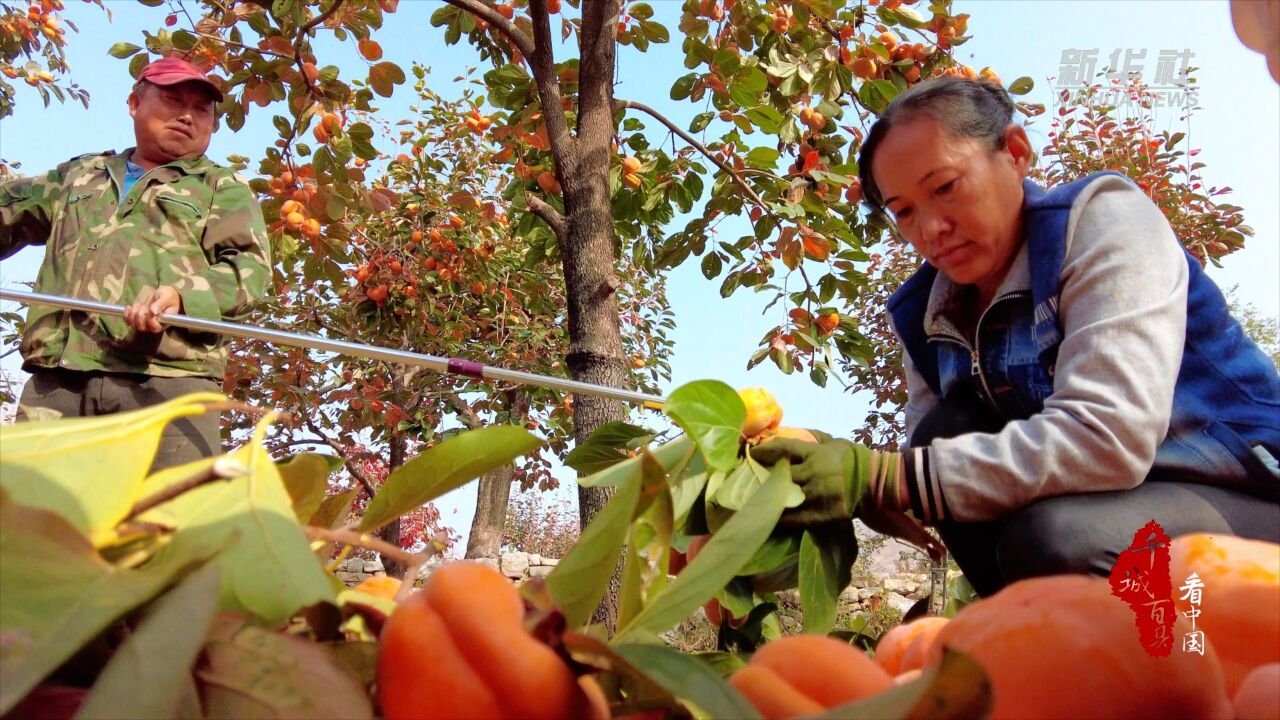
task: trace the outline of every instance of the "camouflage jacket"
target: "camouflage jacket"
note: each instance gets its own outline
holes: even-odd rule
[[[269,242],[261,210],[245,180],[204,157],[173,162],[150,170],[121,198],[127,151],[76,157],[44,175],[0,183],[0,258],[8,257],[25,245],[48,244],[34,290],[125,306],[162,285],[173,285],[181,295],[184,314],[213,320],[241,318],[266,289],[271,273]],[[32,306],[21,345],[24,367],[134,373],[165,377],[198,376],[222,378],[228,353],[222,336],[170,327],[158,334],[132,332],[124,319]]]

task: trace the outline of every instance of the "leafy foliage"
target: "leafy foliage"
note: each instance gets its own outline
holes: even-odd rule
[[[79,101],[88,108],[89,93],[74,83],[60,84],[57,77],[70,71],[65,54],[67,28],[77,32],[76,26],[61,16],[64,6],[62,0],[21,0],[13,2],[0,2],[0,120],[12,114],[15,106],[15,91],[9,80],[21,79],[36,90],[47,107],[54,97],[61,102],[68,98]],[[11,166],[0,158],[0,179],[4,179],[11,171]],[[102,0],[93,0],[102,8]]]
[[[1061,92],[1049,134],[1050,144],[1044,151],[1044,161],[1032,177],[1048,187],[1103,170],[1117,171],[1133,179],[1163,212],[1183,245],[1200,261],[1220,265],[1219,259],[1242,248],[1253,230],[1243,222],[1243,208],[1217,200],[1233,191],[1228,187],[1206,187],[1203,176],[1204,163],[1194,159],[1201,151],[1188,145],[1189,119],[1195,108],[1187,108],[1179,119],[1184,131],[1156,131],[1155,111],[1160,99],[1149,87],[1137,79],[1126,82],[1115,80],[1100,82],[1073,93]],[[1187,80],[1188,91],[1194,90],[1194,80]],[[1127,102],[1116,103],[1117,94]]]

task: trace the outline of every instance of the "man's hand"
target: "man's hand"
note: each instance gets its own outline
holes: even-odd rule
[[[182,312],[182,299],[177,289],[172,286],[161,286],[156,290],[137,299],[125,310],[124,318],[130,327],[139,332],[158,333],[164,329],[157,319],[162,314],[176,314]]]

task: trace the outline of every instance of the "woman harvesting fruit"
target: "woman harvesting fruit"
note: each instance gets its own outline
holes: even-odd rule
[[[882,454],[844,440],[809,443],[781,439],[762,445],[753,455],[766,464],[787,457],[808,498],[797,511],[807,522],[852,512],[886,515],[908,512],[935,528],[978,593],[986,597],[1019,578],[1062,573],[1105,575],[1139,528],[1154,518],[1170,536],[1207,531],[1275,542],[1280,539],[1280,383],[1276,367],[1231,318],[1223,295],[1179,243],[1166,219],[1136,185],[1117,173],[1098,173],[1046,191],[1025,178],[1034,158],[1025,130],[1011,121],[1014,106],[999,85],[958,78],[942,78],[917,85],[896,98],[872,128],[858,160],[866,202],[892,216],[899,232],[927,262],[888,302],[894,327],[907,352],[907,451]]]

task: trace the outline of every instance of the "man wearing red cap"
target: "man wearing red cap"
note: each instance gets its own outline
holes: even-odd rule
[[[79,156],[44,175],[0,183],[0,260],[27,245],[47,245],[35,291],[129,306],[123,319],[35,306],[30,308],[20,348],[25,370],[33,374],[20,399],[19,419],[42,414],[33,408],[45,408],[67,417],[100,415],[136,409],[193,392],[219,391],[228,353],[222,336],[160,326],[159,314],[182,313],[214,320],[240,318],[264,292],[271,274],[268,238],[260,209],[246,181],[206,157],[222,92],[199,68],[179,58],[166,58],[145,66],[127,100],[137,145],[125,151]],[[220,451],[217,416],[207,415],[175,421],[165,430],[154,469],[191,461]]]

